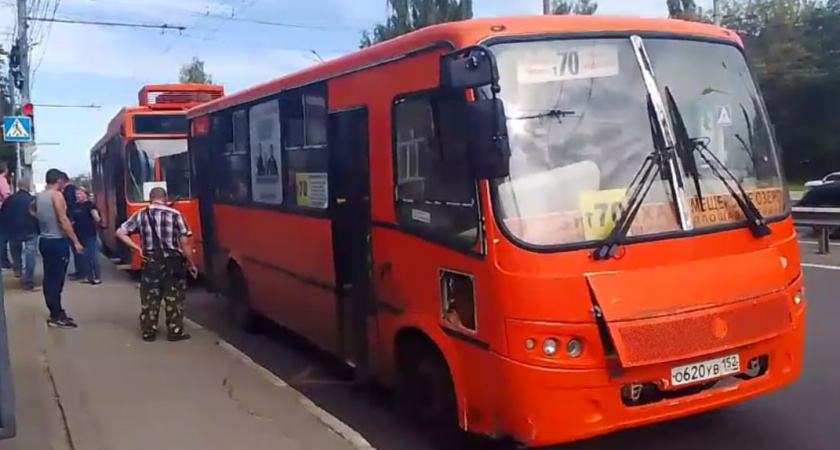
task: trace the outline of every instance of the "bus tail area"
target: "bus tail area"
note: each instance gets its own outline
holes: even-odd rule
[[[199,219],[197,199],[192,187],[192,169],[188,153],[186,110],[202,103],[223,97],[224,89],[219,86],[196,84],[144,85],[138,93],[138,105],[124,108],[112,120],[105,135],[91,150],[91,164],[96,202],[104,220],[104,229],[99,233],[106,253],[125,269],[138,272],[142,260],[116,238],[116,228],[133,214],[149,206],[148,194],[153,187],[164,187],[169,194],[170,206],[180,211],[193,231],[193,248],[198,257],[195,261],[201,261],[201,224]]]
[[[477,19],[431,26],[191,109],[189,147],[195,171],[207,272],[227,297],[231,319],[248,329],[265,318],[294,331],[354,368],[359,378],[392,388],[396,404],[427,434],[445,438],[460,429],[533,447],[561,444],[721,408],[767,394],[795,382],[802,370],[807,308],[798,248],[777,146],[758,86],[753,81],[739,36],[713,25],[671,20],[570,16]]]

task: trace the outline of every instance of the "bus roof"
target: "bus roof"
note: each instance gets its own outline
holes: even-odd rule
[[[488,18],[447,23],[431,26],[338,58],[318,64],[294,73],[198,106],[189,110],[188,117],[203,115],[270,95],[277,92],[329,78],[404,55],[410,52],[444,42],[450,42],[458,48],[477,43],[489,37],[502,36],[533,35],[550,33],[607,32],[635,31],[642,32],[661,32],[729,40],[742,45],[741,39],[736,33],[716,26],[683,20],[567,15]]]
[[[220,98],[224,96],[224,87],[220,86],[196,83],[180,83],[178,84],[152,85],[146,85],[142,87],[138,93],[138,106],[146,106],[155,109],[187,109],[206,102]]]
[[[175,84],[145,85],[138,91],[138,106],[122,107],[109,122],[105,133],[92,148],[91,152],[94,152],[115,135],[123,131],[127,119],[136,114],[158,114],[162,115],[177,114],[183,114],[189,108],[211,100],[220,98],[224,96],[224,87],[215,85],[192,83],[179,83]]]
[[[138,114],[163,115],[185,114],[185,109],[157,109],[146,106],[133,106],[131,107],[124,107],[118,111],[108,124],[105,134],[96,142],[92,148],[91,152],[94,152],[108,141],[113,135],[121,133],[125,130],[124,126],[131,117]]]

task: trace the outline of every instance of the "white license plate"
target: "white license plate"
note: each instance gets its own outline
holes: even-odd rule
[[[691,384],[723,377],[730,375],[736,374],[740,372],[740,359],[738,354],[735,354],[719,358],[671,368],[671,385],[674,387]]]

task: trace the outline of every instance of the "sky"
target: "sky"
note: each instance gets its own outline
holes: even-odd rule
[[[55,23],[29,21],[34,44],[31,56],[33,70],[32,88],[37,134],[35,168],[36,181],[40,181],[48,168],[57,167],[73,175],[90,172],[88,153],[92,145],[104,134],[107,124],[120,108],[136,104],[138,90],[145,84],[176,82],[181,65],[195,56],[205,61],[205,69],[230,93],[282,76],[318,62],[318,58],[331,59],[358,49],[360,33],[387,17],[386,0],[28,0],[29,16],[75,20],[120,22],[187,27],[185,31]],[[667,17],[666,0],[599,0],[598,15]],[[475,17],[491,17],[540,14],[542,0],[473,0]],[[11,46],[15,15],[14,0],[0,0],[0,42],[7,49]],[[52,108],[40,105],[96,105],[100,108]],[[711,0],[696,2],[701,7],[710,6]],[[254,20],[275,22],[273,25],[253,23]]]

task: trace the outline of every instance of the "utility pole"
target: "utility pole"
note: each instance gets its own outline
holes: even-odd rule
[[[20,72],[22,76],[22,86],[20,90],[21,96],[21,105],[26,105],[31,103],[30,80],[31,76],[29,54],[27,11],[27,0],[17,0],[17,22],[18,36],[17,41],[20,57]],[[17,154],[17,175],[19,180],[21,176],[25,176],[32,180],[32,163],[33,155],[32,142],[19,143]],[[32,135],[32,139],[34,142],[34,118],[33,116]]]
[[[713,0],[713,17],[715,25],[720,26],[721,24],[721,20],[719,8],[719,0]]]
[[[12,115],[16,115],[16,98],[15,75],[14,76],[15,70],[11,61],[11,57],[10,55],[8,66],[9,109],[8,114]],[[14,143],[16,166],[15,173],[16,181],[18,180],[21,174],[21,143]]]
[[[543,6],[543,15],[550,15],[551,13],[551,0],[542,0]]]

